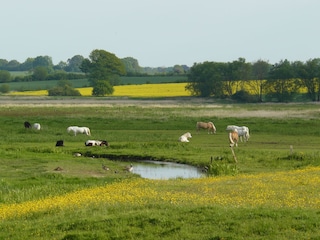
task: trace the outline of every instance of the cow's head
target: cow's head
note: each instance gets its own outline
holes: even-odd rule
[[[109,144],[106,140],[102,140],[100,146],[109,146]]]

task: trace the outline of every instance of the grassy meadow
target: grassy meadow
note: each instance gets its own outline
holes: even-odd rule
[[[27,104],[0,104],[0,165],[0,239],[216,239],[320,239],[320,187],[320,112],[318,104],[218,104],[214,102],[193,100],[168,103],[164,100],[156,100],[152,103],[141,100],[139,104],[127,102],[111,103],[107,99],[97,104],[84,104],[72,105],[53,102],[33,105]],[[140,159],[153,159],[190,164],[200,168],[209,167],[209,176],[198,179],[148,180],[122,170],[126,166]],[[238,147],[234,149],[238,162],[234,161],[229,145],[225,129],[228,124],[245,125],[250,128],[251,136],[248,143],[240,142]],[[65,131],[69,125],[90,126],[92,136],[79,135],[74,137]],[[213,121],[217,129],[217,134],[209,134],[204,130],[195,132],[195,123],[201,121]],[[84,142],[89,139],[107,139],[110,147],[85,147]],[[23,121],[38,122],[43,126],[40,131],[24,128]],[[178,143],[178,137],[188,131],[193,133],[189,143]],[[64,147],[55,147],[56,140],[64,140]],[[109,172],[101,168],[102,164],[110,167]],[[81,153],[82,157],[75,157],[74,153]]]

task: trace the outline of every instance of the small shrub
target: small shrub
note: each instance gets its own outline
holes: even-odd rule
[[[48,95],[51,96],[81,96],[80,91],[69,86],[65,86],[65,87],[58,86],[48,90]]]
[[[0,92],[3,93],[8,93],[10,90],[10,88],[8,84],[4,84],[0,86]]]
[[[244,90],[241,90],[232,95],[232,99],[238,102],[246,103],[255,102],[255,100],[253,96],[248,92]]]
[[[237,166],[238,165],[221,162],[218,162],[220,163],[214,161],[214,162],[209,165],[208,168],[207,174],[209,175],[218,176],[227,175],[231,175],[233,176],[238,174],[239,172],[239,170]]]

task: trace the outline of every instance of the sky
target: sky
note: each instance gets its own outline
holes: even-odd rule
[[[22,63],[28,58],[34,58],[38,56],[50,56],[55,64],[66,61],[76,55],[81,55],[87,59],[93,50],[100,49],[114,54],[119,58],[131,57],[137,59],[141,67],[170,67],[176,65],[186,65],[191,67],[195,63],[201,63],[206,61],[217,62],[231,62],[241,57],[248,62],[263,60],[273,64],[286,59],[290,61],[306,61],[310,59],[320,57],[320,43],[319,18],[320,0],[314,0],[137,0],[11,0],[1,2],[0,27],[1,31],[0,50],[0,59],[16,60]]]

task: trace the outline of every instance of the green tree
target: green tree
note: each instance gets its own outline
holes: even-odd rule
[[[39,67],[35,67],[33,71],[33,79],[38,81],[42,81],[46,80],[46,79],[48,75],[48,71],[46,67],[42,66],[37,66]]]
[[[67,64],[67,65],[64,70],[68,72],[81,72],[81,69],[80,68],[82,63],[84,59],[84,57],[80,55],[76,55],[74,56],[70,59],[68,59]]]
[[[56,65],[54,66],[54,70],[60,70],[61,71],[62,69],[64,72],[67,67],[67,63],[63,61],[61,61]]]
[[[31,71],[33,68],[34,58],[27,58],[20,66],[20,70],[23,71]]]
[[[52,58],[48,56],[38,56],[34,59],[33,64],[33,68],[40,67],[44,67],[46,68],[48,73],[54,72],[53,71],[53,67]]]
[[[174,65],[173,69],[173,73],[177,75],[180,75],[185,74],[185,70],[184,70],[183,66],[179,65]]]
[[[6,70],[11,71],[19,71],[20,69],[20,64],[19,62],[15,60],[11,60],[11,62],[10,60],[6,66]]]
[[[125,67],[126,73],[129,75],[133,75],[141,73],[142,71],[141,67],[139,65],[138,60],[131,57],[127,57],[120,60],[122,61],[122,62]]]
[[[296,77],[300,79],[303,87],[306,87],[308,92],[308,97],[313,101],[320,101],[320,59],[318,58],[314,58],[316,59],[311,59],[304,63],[300,61],[297,61],[293,63],[295,73]]]
[[[10,90],[10,86],[7,84],[2,84],[0,87],[0,92],[3,93],[8,93]]]
[[[6,82],[10,82],[11,80],[11,76],[9,71],[5,70],[0,70],[0,82],[4,83]]]
[[[271,66],[267,61],[259,60],[252,64],[252,79],[255,81],[250,81],[250,85],[251,91],[255,93],[258,97],[258,101],[261,102],[262,102],[263,99],[262,99],[264,91],[264,85],[266,80],[268,76],[269,71]]]
[[[251,72],[251,64],[245,62],[247,61],[243,58],[239,58],[239,59],[227,64],[227,66],[225,72],[225,78],[224,85],[225,91],[229,97],[233,95],[234,93],[243,89],[243,86],[241,85],[244,81],[249,79]]]
[[[225,79],[224,72],[225,74],[226,65],[225,63],[211,62],[206,62],[202,63],[195,63],[190,69],[188,76],[188,83],[185,90],[192,92],[190,93],[195,96],[208,97],[213,95],[216,97],[220,97],[224,95],[223,90],[223,82]]]
[[[7,67],[8,61],[6,59],[0,59],[0,70],[6,70],[6,65]]]
[[[266,88],[268,92],[269,97],[276,98],[278,101],[283,102],[287,102],[292,100],[294,96],[295,92],[296,93],[300,86],[298,82],[295,78],[293,69],[292,64],[287,60],[283,60],[285,61],[280,61],[280,63],[275,64],[271,69],[269,73],[268,79],[266,84]]]
[[[87,75],[93,86],[94,86],[96,81],[105,80],[110,81],[114,76],[125,75],[126,73],[124,64],[122,63],[120,59],[113,54],[108,52],[104,50],[93,50],[90,55],[88,59],[84,59],[80,67],[81,70]]]
[[[110,81],[101,80],[96,82],[94,88],[93,86],[92,95],[95,96],[99,96],[112,95],[114,91],[114,89],[110,83],[108,82]]]
[[[96,89],[99,89],[99,91],[94,90],[92,95],[101,96],[108,94],[113,93],[113,86],[117,84],[120,80],[119,75],[125,75],[126,73],[125,67],[121,60],[113,54],[108,52],[104,50],[93,50],[90,55],[88,59],[84,59],[81,64],[80,69],[86,74],[90,81],[92,86],[95,88],[97,84],[99,84]],[[104,89],[106,88],[101,86],[101,81],[106,81],[105,86],[111,85],[110,86],[112,90],[106,92],[102,91],[100,92],[100,88]]]

